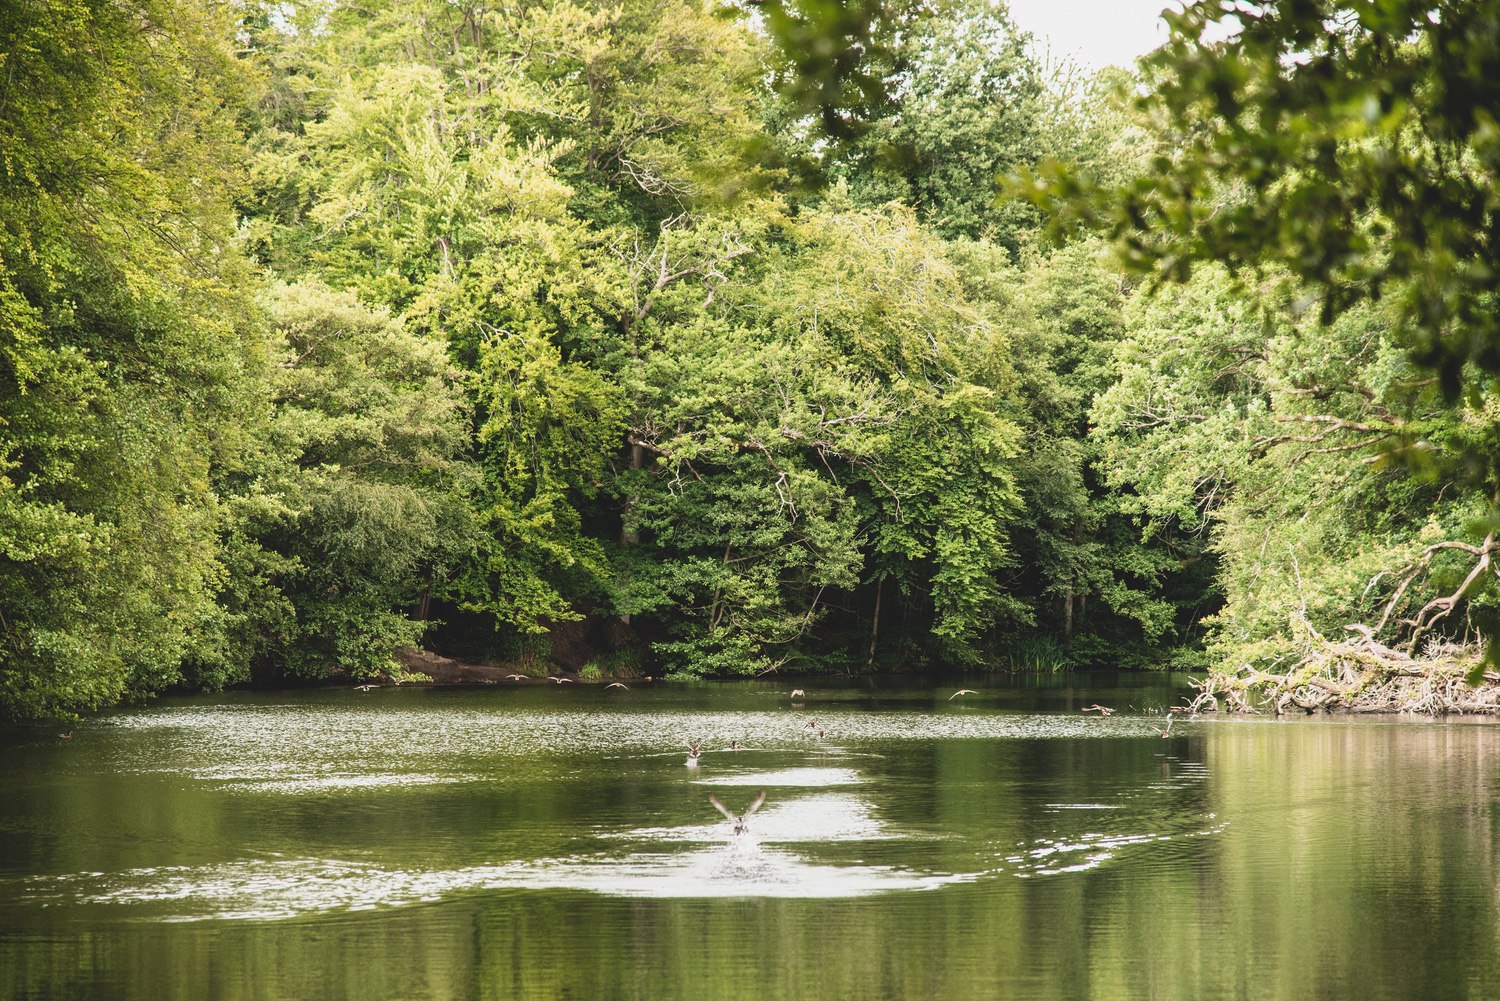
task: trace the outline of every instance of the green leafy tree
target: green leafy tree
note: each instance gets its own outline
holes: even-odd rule
[[[1220,514],[1229,599],[1220,628],[1246,639],[1269,634],[1234,565],[1249,533],[1275,510],[1308,530],[1261,563],[1257,585],[1297,594],[1292,617],[1307,624],[1300,640],[1324,644],[1318,601],[1303,602],[1309,587],[1351,589],[1322,606],[1414,651],[1435,630],[1492,632],[1491,525],[1497,479],[1483,429],[1500,357],[1496,352],[1492,174],[1500,151],[1492,115],[1495,61],[1500,60],[1500,17],[1486,4],[1347,3],[1195,4],[1169,17],[1170,41],[1145,64],[1149,85],[1137,106],[1165,143],[1137,181],[1105,189],[1064,172],[1031,190],[1064,224],[1079,221],[1106,226],[1128,264],[1161,280],[1184,281],[1204,262],[1220,262],[1256,281],[1288,275],[1272,319],[1300,330],[1311,311],[1342,349],[1317,379],[1320,412],[1282,412],[1306,386],[1265,350],[1258,379],[1267,387],[1241,412],[1213,409],[1203,417],[1242,434],[1238,448],[1219,449],[1219,462],[1192,470],[1174,461],[1162,482],[1184,513],[1197,492],[1189,483],[1222,482],[1235,488]],[[1325,523],[1329,495],[1354,504],[1353,532]],[[1179,380],[1169,380],[1153,408],[1191,414]],[[1251,487],[1268,468],[1293,485],[1274,504],[1268,487]],[[1423,395],[1421,368],[1433,372],[1448,405]],[[1404,360],[1417,364],[1394,384],[1376,377]],[[1301,436],[1257,425],[1266,422],[1308,424]],[[1373,495],[1377,483],[1383,494],[1413,505],[1403,513]],[[1454,580],[1438,568],[1449,560],[1469,567]],[[1407,550],[1420,527],[1428,539],[1415,557]],[[1336,333],[1348,324],[1360,332],[1352,343]],[[1258,294],[1249,280],[1229,297]],[[1309,564],[1328,571],[1324,580],[1302,572]],[[1323,475],[1322,493],[1301,489]],[[1380,610],[1361,605],[1376,596],[1386,599]],[[1399,612],[1421,592],[1412,615]]]
[[[1467,361],[1490,373],[1500,368],[1493,298],[1496,290],[1489,222],[1495,210],[1491,176],[1500,160],[1500,135],[1493,120],[1500,55],[1500,16],[1486,3],[1428,3],[1356,2],[1265,3],[1251,10],[1232,3],[1203,2],[1167,16],[1170,40],[1145,63],[1151,89],[1139,100],[1140,112],[1159,130],[1165,149],[1138,180],[1091,203],[1075,202],[1064,218],[1079,212],[1111,227],[1128,262],[1166,278],[1185,277],[1195,262],[1215,260],[1236,268],[1275,264],[1308,283],[1326,321],[1358,302],[1390,297],[1397,336],[1455,392]],[[1063,183],[1051,195],[1088,192]]]
[[[1492,486],[1453,472],[1445,482],[1392,458],[1387,446],[1407,435],[1422,436],[1435,468],[1459,469],[1465,456],[1493,433],[1489,404],[1452,410],[1432,378],[1414,365],[1392,334],[1391,305],[1351,308],[1329,326],[1289,308],[1301,295],[1299,283],[1286,278],[1264,280],[1253,300],[1222,270],[1204,269],[1176,298],[1140,298],[1129,311],[1129,334],[1116,351],[1120,379],[1099,398],[1093,411],[1108,477],[1155,531],[1182,529],[1211,536],[1226,605],[1214,619],[1212,652],[1221,666],[1284,674],[1291,668],[1321,670],[1328,643],[1355,633],[1415,656],[1462,637],[1488,614],[1489,600],[1468,575],[1489,543],[1455,542],[1485,513]],[[1369,665],[1385,656],[1367,651]]]
[[[1009,586],[1032,607],[1029,620],[1040,635],[1061,638],[1071,663],[1158,664],[1165,662],[1164,649],[1183,642],[1195,619],[1191,608],[1202,603],[1202,582],[1177,584],[1186,567],[1197,566],[1203,546],[1191,533],[1157,530],[1144,539],[1129,497],[1120,496],[1097,474],[1101,455],[1090,431],[1090,409],[1115,378],[1114,351],[1125,334],[1124,307],[1130,287],[1103,258],[1099,243],[1083,241],[1047,255],[1030,254],[1022,267],[1009,267],[997,250],[973,243],[963,249],[965,278],[977,297],[994,302],[1014,344],[1017,420],[1026,429],[1023,461],[1018,465],[1018,482],[1024,501],[1015,538],[1019,567]]]
[[[215,469],[233,464],[250,444],[240,430],[257,401],[258,333],[245,322],[247,275],[232,246],[231,200],[242,146],[233,117],[246,80],[230,49],[230,27],[218,13],[192,3],[78,3],[9,3],[0,13],[0,386],[0,709],[11,715],[51,715],[92,708],[171,684],[202,623],[214,617],[216,500],[210,486]]]
[[[852,191],[868,205],[897,199],[917,210],[919,217],[944,237],[987,238],[1016,252],[1024,232],[1036,228],[1035,211],[1021,201],[997,199],[999,176],[1037,161],[1043,153],[1042,122],[1047,101],[1041,69],[1029,53],[1030,37],[1016,27],[1004,5],[990,0],[946,4],[902,34],[899,43],[900,75],[892,82],[892,112],[874,122],[848,153],[847,169]]]
[[[270,417],[261,427],[261,448],[252,460],[225,477],[221,609],[216,638],[190,665],[197,683],[213,686],[248,678],[252,670],[268,676],[371,675],[391,669],[394,649],[417,642],[426,624],[411,614],[434,589],[446,586],[475,545],[465,497],[472,486],[472,469],[463,462],[467,430],[457,371],[450,367],[443,344],[415,335],[383,313],[361,306],[352,295],[313,285],[278,285],[270,292],[266,316],[275,334]]]
[[[662,351],[653,354],[644,368],[631,440],[649,456],[621,480],[631,499],[624,524],[631,543],[623,556],[618,608],[632,616],[651,615],[668,633],[656,650],[679,670],[700,674],[737,674],[768,670],[806,654],[806,644],[833,594],[854,588],[861,561],[856,507],[828,466],[870,456],[871,426],[881,423],[878,399],[849,378],[816,340],[789,343],[707,317],[669,332]]]
[[[1014,387],[1007,335],[967,295],[945,247],[906,211],[862,212],[843,209],[810,216],[791,232],[794,251],[771,263],[758,297],[767,325],[785,336],[812,331],[851,372],[880,386],[894,418],[884,434],[887,443],[875,459],[850,470],[870,529],[866,577],[881,593],[889,579],[956,656],[974,656],[975,643],[996,620],[1021,611],[998,581],[1012,561],[1009,532],[1017,510],[1014,463],[1021,431],[1004,413]]]
[[[468,497],[481,532],[479,551],[453,582],[452,597],[523,631],[543,629],[546,621],[572,617],[571,603],[597,593],[608,572],[600,545],[584,531],[579,507],[597,491],[607,457],[620,440],[617,394],[602,374],[563,356],[564,345],[599,341],[615,309],[618,266],[607,244],[569,209],[575,190],[561,177],[558,162],[575,147],[570,139],[520,138],[508,123],[558,107],[559,95],[540,92],[535,81],[504,82],[519,55],[491,54],[476,68],[467,61],[498,28],[491,18],[470,25],[461,11],[435,7],[410,20],[386,12],[369,23],[332,22],[353,45],[335,47],[317,74],[336,81],[322,117],[302,125],[303,135],[282,138],[303,160],[291,183],[308,189],[307,205],[295,218],[271,219],[271,261],[283,261],[284,248],[302,253],[319,276],[400,314],[411,329],[445,339],[452,356],[471,372],[475,453],[482,476]],[[362,61],[381,52],[407,57],[376,66]]]

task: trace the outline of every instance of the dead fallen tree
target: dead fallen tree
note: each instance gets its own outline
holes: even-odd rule
[[[1465,678],[1478,669],[1484,655],[1482,646],[1431,642],[1417,655],[1379,643],[1367,625],[1345,626],[1351,637],[1337,642],[1324,637],[1300,615],[1293,615],[1293,627],[1298,647],[1297,660],[1282,674],[1243,664],[1237,672],[1215,673],[1200,684],[1193,711],[1273,711],[1279,715],[1295,710],[1306,712],[1461,714],[1500,714],[1500,673],[1484,669],[1474,687]]]
[[[1288,551],[1300,601],[1290,614],[1290,643],[1282,636],[1261,646],[1264,653],[1258,667],[1254,655],[1237,669],[1217,672],[1200,684],[1193,710],[1259,711],[1266,708],[1280,715],[1296,709],[1306,712],[1461,714],[1500,714],[1500,674],[1488,666],[1484,641],[1456,642],[1438,630],[1483,587],[1492,586],[1500,575],[1500,541],[1492,530],[1478,546],[1454,539],[1431,544],[1415,554],[1403,569],[1390,577],[1395,584],[1375,627],[1355,623],[1344,627],[1347,638],[1333,641],[1318,631],[1309,619],[1296,553]],[[1436,561],[1447,558],[1449,571],[1466,569],[1452,564],[1454,555],[1470,562],[1459,586],[1452,592],[1423,600],[1421,580],[1430,584]],[[1377,639],[1389,629],[1399,646],[1390,646]],[[1388,574],[1381,573],[1368,583],[1367,594]]]

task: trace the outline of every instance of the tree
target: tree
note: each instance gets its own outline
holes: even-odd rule
[[[848,171],[854,195],[869,205],[897,199],[916,210],[920,218],[945,238],[986,238],[1016,253],[1026,231],[1036,227],[1036,215],[1023,201],[998,199],[998,178],[1011,171],[1035,163],[1043,153],[1042,121],[1046,99],[1041,69],[1029,52],[1031,38],[1016,27],[1004,5],[994,0],[949,3],[915,23],[898,41],[899,74],[891,83],[891,112],[873,121],[834,172]]]
[[[476,545],[466,502],[474,471],[463,460],[467,431],[458,373],[447,360],[445,345],[413,334],[382,312],[365,308],[351,295],[307,284],[272,287],[265,316],[274,334],[269,420],[261,426],[258,452],[217,484],[225,507],[220,546],[223,569],[214,642],[206,643],[189,665],[194,682],[209,688],[260,676],[372,675],[392,669],[394,649],[415,643],[426,629],[425,616],[411,614],[427,595],[446,586]]]
[[[1005,265],[1003,255],[973,243],[962,250],[966,283],[986,290],[975,295],[996,303],[998,321],[1010,331],[1018,386],[1014,395],[1017,421],[1024,429],[1024,456],[1016,472],[1023,503],[1014,539],[1019,567],[1010,588],[1029,605],[1037,642],[1057,642],[1070,663],[1161,664],[1168,649],[1184,644],[1204,603],[1203,581],[1188,583],[1203,551],[1195,535],[1158,524],[1143,534],[1129,495],[1112,490],[1100,475],[1099,439],[1089,437],[1091,409],[1116,378],[1114,354],[1126,334],[1125,307],[1132,289],[1102,255],[1104,248],[1097,241],[1081,241],[1048,254],[1028,254],[1021,268]]]
[[[248,274],[232,246],[234,177],[242,146],[233,117],[245,85],[222,16],[197,4],[64,2],[7,4],[0,18],[0,343],[0,711],[8,715],[54,715],[102,706],[170,684],[214,611],[216,499],[209,485],[216,470],[237,462],[250,443],[241,430],[259,400],[256,377],[260,333],[246,320]]]
[[[1005,414],[1013,387],[1008,336],[967,294],[945,246],[905,210],[859,211],[836,203],[800,221],[783,253],[768,264],[765,281],[755,295],[767,326],[788,338],[812,333],[855,379],[868,380],[887,396],[892,417],[880,449],[850,470],[870,532],[865,577],[882,594],[887,580],[915,606],[920,619],[960,657],[973,658],[977,642],[995,621],[1020,612],[999,578],[1012,559],[1008,532],[1018,509],[1014,477],[1020,430]]]
[[[656,649],[677,670],[698,675],[764,672],[806,654],[806,645],[834,593],[854,588],[861,563],[856,506],[829,466],[869,457],[871,426],[883,422],[878,398],[850,378],[815,338],[792,342],[767,337],[763,328],[734,326],[716,315],[663,332],[663,349],[646,360],[634,406],[631,441],[649,457],[620,481],[630,498],[624,527],[634,542],[620,557],[623,576],[616,604],[624,613],[655,618],[668,634]]]
[[[1133,498],[1148,522],[1165,529],[1176,524],[1211,534],[1226,604],[1213,621],[1212,655],[1240,678],[1224,689],[1234,697],[1242,680],[1278,677],[1276,695],[1310,705],[1357,694],[1387,708],[1406,705],[1407,691],[1390,692],[1371,669],[1381,664],[1414,672],[1418,655],[1449,669],[1465,659],[1449,646],[1483,623],[1493,601],[1467,576],[1486,545],[1455,542],[1483,515],[1495,487],[1459,475],[1439,482],[1382,450],[1400,436],[1416,434],[1429,441],[1435,466],[1453,468],[1467,451],[1487,441],[1494,430],[1490,407],[1450,409],[1434,379],[1415,366],[1391,337],[1390,304],[1351,308],[1326,328],[1314,316],[1291,320],[1286,303],[1301,294],[1301,284],[1285,277],[1264,280],[1253,299],[1238,294],[1227,272],[1205,269],[1172,300],[1143,298],[1132,306],[1130,333],[1116,352],[1121,377],[1097,402],[1094,414],[1110,481]],[[1298,690],[1314,679],[1331,686],[1311,695]]]
[[[1456,394],[1469,361],[1488,373],[1500,372],[1500,322],[1491,306],[1497,287],[1492,230],[1496,196],[1489,180],[1500,161],[1500,134],[1494,123],[1500,61],[1500,13],[1482,2],[1301,2],[1255,4],[1203,2],[1166,15],[1170,40],[1144,63],[1150,86],[1138,108],[1159,130],[1165,147],[1142,176],[1121,190],[1101,190],[1074,176],[1031,190],[1064,221],[1081,218],[1108,226],[1128,263],[1166,279],[1184,279],[1196,262],[1220,261],[1234,269],[1274,264],[1310,284],[1326,321],[1358,302],[1393,298],[1395,335]]]
[[[1324,395],[1348,392],[1340,376],[1370,391],[1365,399],[1311,413],[1278,415],[1274,390],[1263,413],[1311,425],[1308,434],[1257,433],[1244,454],[1251,460],[1270,460],[1284,443],[1310,444],[1290,456],[1299,478],[1323,454],[1343,459],[1337,482],[1352,489],[1371,480],[1350,465],[1375,442],[1411,469],[1453,479],[1445,495],[1470,513],[1493,512],[1496,480],[1493,452],[1454,449],[1453,445],[1487,438],[1457,428],[1483,428],[1499,359],[1495,310],[1494,191],[1490,182],[1500,151],[1491,111],[1500,51],[1500,16],[1485,3],[1288,3],[1255,5],[1201,2],[1169,16],[1170,42],[1145,64],[1151,87],[1138,103],[1167,143],[1142,177],[1121,189],[1107,190],[1065,173],[1030,189],[1039,202],[1058,210],[1058,221],[1102,223],[1111,231],[1127,263],[1162,280],[1186,281],[1196,265],[1217,260],[1238,274],[1290,275],[1293,291],[1283,297],[1291,323],[1312,307],[1329,330],[1350,322],[1365,331],[1344,371],[1319,384]],[[1490,514],[1464,529],[1435,509],[1434,518],[1454,534],[1431,540],[1413,560],[1389,550],[1361,593],[1382,593],[1379,582],[1391,576],[1405,582],[1364,628],[1404,638],[1412,652],[1440,620],[1455,637],[1465,633],[1453,613],[1464,607],[1469,625],[1490,632]],[[1417,374],[1393,398],[1378,379],[1356,379],[1374,345],[1376,357],[1393,350],[1432,372],[1450,403],[1445,414],[1422,398]],[[1473,571],[1449,583],[1432,567],[1441,558],[1466,558]],[[1224,510],[1225,539],[1258,517],[1233,506]],[[1421,581],[1431,588],[1404,622],[1398,607]],[[1327,535],[1306,545],[1335,566],[1339,545]],[[1302,588],[1301,557],[1291,556],[1278,575]],[[1225,614],[1231,630],[1251,603],[1232,596]],[[1411,527],[1389,510],[1384,522],[1404,538]],[[1414,482],[1394,490],[1416,501],[1423,493]],[[1362,407],[1376,407],[1374,421],[1353,416]],[[1324,642],[1312,626],[1302,636]]]

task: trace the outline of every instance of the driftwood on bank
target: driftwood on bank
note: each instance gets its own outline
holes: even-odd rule
[[[1417,656],[1379,643],[1369,627],[1358,625],[1345,626],[1351,638],[1340,641],[1326,639],[1299,616],[1292,621],[1298,636],[1300,658],[1284,673],[1272,673],[1244,664],[1237,673],[1216,673],[1200,684],[1193,711],[1229,710],[1253,713],[1263,708],[1279,715],[1294,710],[1313,712],[1460,714],[1500,714],[1500,674],[1485,669],[1477,686],[1468,685],[1466,678],[1480,663],[1484,651],[1472,645],[1430,644]]]

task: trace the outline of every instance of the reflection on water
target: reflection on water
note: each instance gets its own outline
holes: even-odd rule
[[[1482,724],[1374,721],[1183,719],[1163,741],[1157,716],[1125,708],[1106,720],[1077,712],[1098,699],[1156,709],[1174,699],[1171,689],[1016,691],[993,686],[957,705],[943,692],[828,688],[794,709],[769,688],[744,685],[632,689],[629,699],[592,690],[383,691],[191,700],[125,713],[78,728],[70,742],[20,736],[5,750],[13,763],[0,785],[0,989],[16,998],[519,997],[946,997],[1111,998],[1500,997],[1496,728]],[[768,799],[738,837],[708,795],[740,813],[764,789]],[[698,768],[682,768],[684,740],[706,745]]]
[[[88,873],[36,881],[21,897],[25,903],[41,906],[92,904],[121,905],[155,904],[152,921],[277,920],[324,911],[353,911],[438,901],[468,892],[513,889],[568,889],[622,896],[659,898],[754,897],[836,898],[902,890],[926,889],[973,877],[924,875],[880,866],[837,866],[813,864],[793,853],[763,847],[752,837],[743,837],[716,847],[675,854],[636,853],[626,857],[556,858],[504,865],[429,871],[405,871],[330,859],[292,858],[246,861],[213,866],[132,870],[117,874]]]

